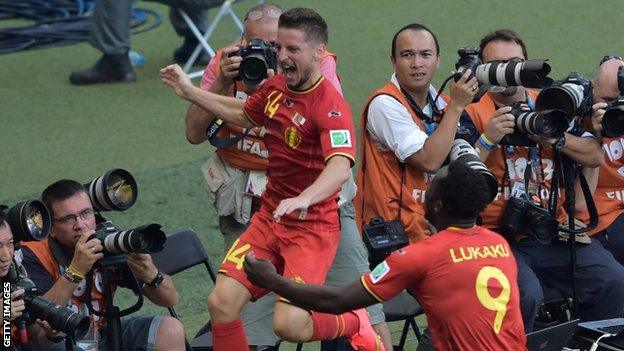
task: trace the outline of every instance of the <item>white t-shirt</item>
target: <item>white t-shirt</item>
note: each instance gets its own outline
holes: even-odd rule
[[[427,133],[419,128],[412,118],[406,107],[394,98],[388,95],[378,95],[370,102],[368,110],[366,128],[371,137],[372,141],[382,150],[392,150],[400,162],[404,162],[407,158],[420,150],[428,137]],[[442,99],[438,99],[436,105],[440,111],[446,107],[446,102]],[[432,110],[428,103],[422,110],[426,115],[432,116]],[[433,86],[429,86],[429,95],[436,96],[437,92]],[[391,78],[391,82],[398,87],[400,87],[394,73]]]

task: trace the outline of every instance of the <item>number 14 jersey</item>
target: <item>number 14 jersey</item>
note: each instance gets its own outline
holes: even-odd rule
[[[526,341],[519,303],[519,290],[517,284],[517,268],[515,260],[506,240],[499,235],[482,227],[474,227],[470,229],[449,228],[421,242],[410,245],[393,253],[370,273],[362,275],[362,283],[365,289],[379,301],[385,301],[406,289],[416,297],[427,315],[428,325],[437,350],[526,350]]]

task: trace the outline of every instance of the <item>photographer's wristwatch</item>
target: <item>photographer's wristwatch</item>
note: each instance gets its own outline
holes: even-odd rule
[[[148,286],[156,288],[160,286],[164,280],[164,277],[162,273],[158,269],[156,277],[150,282],[146,283]]]
[[[564,136],[557,139],[554,145],[555,150],[560,151],[562,151],[565,145],[565,136]]]

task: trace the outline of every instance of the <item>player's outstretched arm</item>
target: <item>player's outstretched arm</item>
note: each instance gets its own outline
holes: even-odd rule
[[[336,192],[344,182],[348,181],[351,164],[351,160],[345,156],[335,155],[328,160],[326,166],[320,174],[318,178],[297,197],[282,200],[273,212],[274,218],[278,219],[283,215],[289,214],[296,210],[308,209],[308,207],[323,201]]]
[[[243,113],[244,101],[230,97],[223,96],[211,93],[193,85],[188,75],[183,71],[179,65],[175,64],[166,67],[160,70],[161,81],[172,88],[177,95],[197,105],[205,110],[210,114],[219,116],[227,122],[233,123],[243,127],[251,127],[253,126]]]
[[[251,252],[245,256],[244,268],[249,280],[254,284],[274,291],[279,295],[289,300],[294,304],[305,309],[334,314],[341,314],[345,312],[365,307],[379,302],[367,292],[362,285],[359,279],[340,287],[336,287],[306,284],[297,283],[276,273],[275,267],[269,261],[256,259]]]

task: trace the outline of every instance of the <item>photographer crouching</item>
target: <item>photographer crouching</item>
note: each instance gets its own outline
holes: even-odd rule
[[[18,345],[17,324],[20,318],[23,317],[26,311],[26,304],[23,298],[26,291],[22,288],[13,287],[9,275],[11,271],[17,269],[17,264],[14,259],[15,249],[15,241],[11,227],[8,222],[7,213],[4,206],[0,206],[0,279],[3,288],[3,339],[0,349],[5,350],[18,350]],[[64,337],[63,333],[53,329],[48,322],[37,319],[36,324],[32,324],[27,327],[27,332],[30,336],[30,340],[34,340],[40,345],[51,346],[56,342],[60,342]],[[4,304],[10,304],[10,311],[8,315]],[[10,303],[4,300],[10,292]],[[10,323],[10,328],[4,327]],[[10,336],[5,333],[11,333]]]
[[[94,267],[97,261],[105,258],[103,242],[93,235],[96,228],[96,215],[92,202],[85,186],[73,180],[59,180],[46,188],[42,194],[42,200],[50,210],[53,218],[50,237],[43,241],[25,243],[23,250],[23,264],[32,280],[45,297],[61,305],[69,305],[73,309],[90,316],[91,320],[90,332],[83,340],[90,347],[95,346],[97,350],[108,350],[114,342],[119,342],[122,350],[184,350],[184,331],[180,321],[168,316],[134,317],[121,320],[120,340],[107,340],[108,319],[96,315],[88,310],[87,305],[91,304],[94,310],[101,311],[105,309],[107,296],[104,296],[103,277],[99,269]],[[178,293],[170,277],[161,273],[155,266],[149,254],[130,253],[126,255],[127,264],[121,265],[117,276],[112,278],[111,286],[131,287],[135,278],[142,282],[141,293],[157,305],[167,307],[175,305],[178,300]],[[46,350],[62,350],[64,345],[58,344]],[[89,277],[92,281],[87,283]]]
[[[537,117],[526,112],[535,108],[540,102],[536,91],[519,87],[508,87],[503,90],[491,91],[485,94],[478,103],[471,104],[466,109],[474,125],[464,125],[474,130],[472,142],[480,151],[481,159],[496,176],[500,185],[498,197],[483,211],[483,226],[506,234],[518,262],[518,279],[525,330],[531,331],[543,294],[540,282],[561,292],[568,297],[574,296],[574,283],[570,274],[571,257],[569,247],[557,237],[559,226],[557,215],[563,214],[563,196],[559,196],[559,202],[555,203],[550,198],[559,192],[559,187],[553,185],[558,178],[555,165],[555,154],[561,153],[576,163],[586,167],[596,167],[600,165],[603,157],[598,143],[592,135],[581,130],[577,119],[572,120],[572,129],[566,124],[562,131],[554,116],[546,117],[544,110],[539,118],[550,119],[552,132],[557,130],[562,132],[555,137],[536,132]],[[583,321],[622,317],[624,309],[624,268],[598,243],[584,236],[585,243],[576,245],[578,298],[579,306],[578,316]],[[526,48],[520,37],[512,30],[497,30],[482,38],[480,46],[480,57],[484,63],[498,61],[525,61],[527,57]],[[511,109],[519,103],[524,105],[520,108]],[[519,134],[524,134],[520,141],[516,138]],[[572,117],[580,114],[568,113]]]

